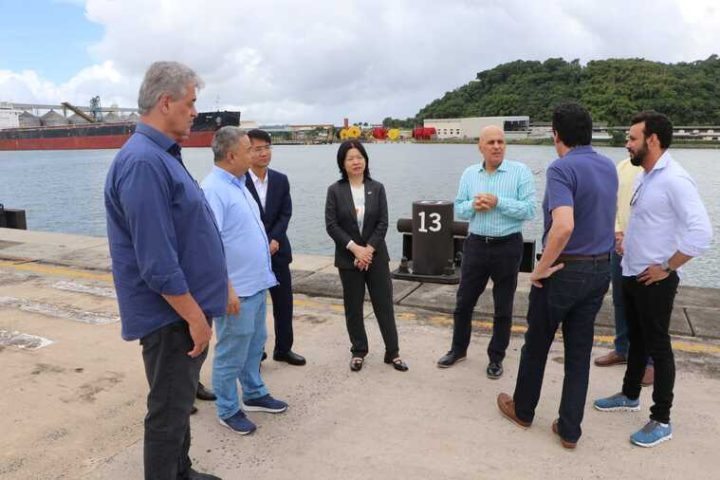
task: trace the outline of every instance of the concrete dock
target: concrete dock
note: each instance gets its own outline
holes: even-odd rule
[[[348,371],[349,351],[337,274],[330,257],[295,255],[293,274],[296,294],[295,349],[309,359],[306,367],[294,367],[269,360],[263,364],[263,375],[273,395],[289,402],[291,408],[282,415],[250,414],[259,427],[252,436],[240,437],[217,424],[213,403],[198,402],[199,413],[192,418],[193,444],[191,452],[196,468],[229,479],[349,479],[586,478],[717,478],[717,442],[720,425],[720,296],[715,289],[680,287],[672,324],[678,369],[673,414],[674,440],[649,450],[631,446],[627,437],[646,422],[652,389],[644,389],[640,413],[602,413],[591,409],[591,399],[619,391],[623,367],[593,368],[582,436],[576,452],[565,451],[549,429],[557,413],[563,371],[561,340],[554,343],[549,357],[544,390],[532,429],[520,430],[499,416],[494,399],[500,391],[513,392],[530,282],[522,276],[516,298],[514,334],[505,363],[506,375],[496,382],[484,377],[492,300],[486,293],[478,305],[473,339],[467,361],[447,370],[436,369],[435,362],[449,347],[456,286],[395,281],[394,292],[402,354],[411,371],[400,374],[382,363],[382,342],[368,303],[366,313],[371,352],[361,373]],[[138,342],[122,342],[105,238],[0,229],[0,351],[3,391],[0,401],[0,479],[142,479],[142,425],[147,389]],[[607,353],[612,341],[612,309],[609,295],[597,322],[595,356]],[[202,380],[210,386],[211,362],[203,367]]]

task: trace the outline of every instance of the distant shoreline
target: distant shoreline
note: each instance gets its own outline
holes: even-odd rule
[[[720,142],[715,141],[711,142],[695,141],[687,141],[677,140],[672,143],[673,147],[704,149],[720,149]],[[507,145],[528,145],[553,146],[552,139],[510,139],[506,138]],[[436,144],[440,145],[449,144],[468,144],[475,145],[478,139],[454,139],[452,140],[428,140],[409,142],[401,142],[404,143],[429,144]],[[625,144],[615,144],[609,140],[593,140],[591,145],[607,147],[617,147],[622,148]],[[374,142],[377,143],[401,143],[399,142]]]

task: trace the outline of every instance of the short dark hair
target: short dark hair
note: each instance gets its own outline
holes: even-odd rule
[[[252,129],[247,132],[247,134],[250,139],[254,139],[264,141],[271,145],[272,142],[271,137],[269,133],[263,130],[259,129]]]
[[[348,180],[348,176],[344,166],[345,159],[349,150],[354,148],[358,150],[362,155],[365,158],[366,164],[363,174],[364,179],[370,178],[369,165],[369,157],[364,147],[360,141],[356,140],[346,140],[340,144],[337,154],[337,162],[339,170],[343,180]]]
[[[562,142],[568,147],[573,147],[587,145],[591,144],[592,134],[592,119],[587,109],[575,102],[565,102],[556,106],[552,115],[552,128]]]
[[[652,110],[640,112],[631,119],[631,125],[633,125],[644,122],[645,124],[643,132],[646,138],[654,134],[656,134],[660,142],[661,149],[667,149],[672,144],[673,131],[673,127],[669,118],[666,115]]]

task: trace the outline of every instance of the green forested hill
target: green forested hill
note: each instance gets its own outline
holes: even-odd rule
[[[425,118],[445,118],[474,116],[529,115],[532,122],[550,122],[553,105],[562,100],[576,100],[589,108],[595,122],[603,122],[609,125],[627,125],[634,114],[641,110],[652,109],[666,113],[676,125],[720,125],[720,60],[716,54],[707,59],[688,63],[667,64],[639,59],[612,59],[589,62],[586,66],[581,66],[578,60],[568,62],[560,58],[552,58],[545,61],[515,61],[478,73],[475,80],[442,96],[421,109],[414,120],[421,122]],[[385,123],[394,122],[388,118]]]

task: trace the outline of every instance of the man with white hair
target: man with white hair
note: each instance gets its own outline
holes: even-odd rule
[[[183,164],[179,142],[188,136],[195,116],[196,89],[203,87],[202,81],[193,70],[177,62],[156,62],[149,67],[140,89],[138,103],[141,116],[134,133],[116,155],[107,175],[105,190],[108,238],[124,340],[140,340],[149,388],[144,439],[144,468],[146,480],[212,480],[218,477],[193,470],[189,456],[190,436],[189,418],[198,385],[199,374],[212,334],[211,317],[221,315],[227,310],[228,279],[222,242],[209,207],[200,188]]]
[[[499,379],[503,373],[502,363],[510,339],[514,298],[523,250],[522,223],[533,218],[535,210],[535,188],[531,171],[525,164],[505,159],[506,144],[503,130],[496,126],[487,126],[481,132],[478,145],[483,161],[467,168],[462,175],[455,203],[455,213],[457,217],[469,220],[469,234],[464,243],[460,284],[458,289],[451,349],[437,361],[438,368],[447,368],[464,359],[471,339],[471,321],[474,309],[489,280],[493,280],[493,298],[494,304],[493,333],[487,352],[490,361],[485,372],[489,379]]]

